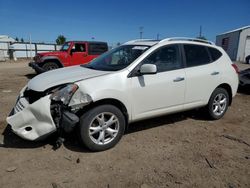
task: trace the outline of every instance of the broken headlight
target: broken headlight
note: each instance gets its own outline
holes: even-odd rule
[[[52,91],[52,93],[50,97],[51,100],[57,101],[61,101],[64,105],[68,105],[73,95],[76,91],[78,88],[79,87],[75,84],[68,84],[68,85],[60,89],[59,89]]]

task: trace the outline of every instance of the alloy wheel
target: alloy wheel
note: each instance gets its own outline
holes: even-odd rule
[[[100,145],[104,145],[109,143],[113,141],[117,135],[119,130],[119,122],[117,117],[113,113],[107,112],[103,112],[94,117],[90,124],[89,129],[89,135],[92,141],[97,144]]]
[[[227,98],[225,94],[221,93],[217,94],[214,98],[213,105],[213,113],[217,116],[221,116],[219,115],[223,114],[226,109],[227,103]]]

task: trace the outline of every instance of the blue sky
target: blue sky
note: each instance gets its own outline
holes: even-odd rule
[[[199,33],[199,26],[202,25],[203,31],[203,35],[210,40],[214,41],[217,34],[243,26],[250,25],[250,0],[190,0],[107,0],[93,0],[89,1],[77,0],[73,1],[67,0],[0,0],[0,35],[5,34],[14,37],[28,39],[30,34],[34,41],[54,42],[59,34],[63,34],[69,40],[90,40],[95,36],[95,40],[106,41],[110,43],[124,42],[128,40],[139,38],[139,27],[143,25],[143,38],[156,38],[158,32],[161,38],[172,37],[196,37]]]

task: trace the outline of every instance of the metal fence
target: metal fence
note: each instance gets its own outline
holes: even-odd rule
[[[1,42],[0,40],[0,61],[4,61],[7,59],[29,58],[33,58],[37,53],[42,52],[55,51],[60,49],[62,45],[58,45],[49,43],[37,43],[19,42],[13,42],[15,43],[7,42]]]

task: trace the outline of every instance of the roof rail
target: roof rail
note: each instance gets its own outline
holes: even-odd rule
[[[215,45],[213,42],[201,39],[194,38],[182,37],[175,37],[171,38],[167,38],[160,41],[160,42],[169,41],[184,41],[182,40],[187,41],[199,42],[208,44]]]
[[[152,41],[159,41],[161,40],[149,39],[134,39],[136,40],[132,40],[124,43],[125,44],[131,44],[137,42],[141,42],[146,41],[150,42],[150,41],[154,42]]]

